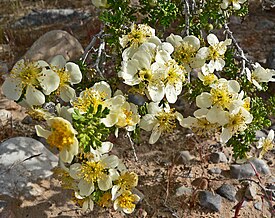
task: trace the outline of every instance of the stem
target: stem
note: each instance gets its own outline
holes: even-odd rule
[[[138,161],[138,159],[134,145],[134,143],[128,131],[127,132],[126,134],[130,142],[131,146],[133,150],[134,156],[136,161]]]

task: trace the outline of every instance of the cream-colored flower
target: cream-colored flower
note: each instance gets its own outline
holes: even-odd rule
[[[86,113],[89,107],[92,105],[94,109],[95,114],[99,105],[106,106],[104,101],[110,98],[111,98],[111,90],[110,86],[107,82],[103,81],[100,82],[96,83],[92,87],[81,92],[79,97],[75,99],[72,103],[74,107],[78,109],[81,113]]]
[[[129,47],[127,46],[136,48],[145,42],[150,38],[155,36],[155,30],[149,26],[145,24],[141,24],[135,25],[137,24],[132,24],[130,33],[119,38],[120,43],[123,48],[127,47]]]
[[[45,102],[45,98],[44,94],[48,95],[57,89],[59,84],[59,78],[52,70],[48,69],[49,65],[44,61],[30,62],[26,62],[22,59],[16,63],[11,72],[10,76],[4,82],[2,86],[3,91],[4,95],[8,98],[16,101],[21,98],[23,93],[25,93],[23,97],[29,106],[36,105],[41,105]]]
[[[103,191],[106,191],[112,188],[113,184],[111,183],[119,177],[118,173],[115,169],[118,165],[118,157],[114,155],[109,155],[105,154],[101,156],[100,160],[96,160],[92,158],[88,160],[81,163],[75,163],[70,166],[70,176],[75,179],[79,181],[78,186],[79,192],[81,196],[89,196],[94,191],[95,187],[95,183],[97,183],[98,188]]]
[[[170,43],[174,46],[173,58],[184,67],[188,74],[190,72],[192,68],[197,68],[202,67],[205,62],[205,60],[201,58],[199,58],[196,54],[200,47],[200,40],[196,37],[191,35],[183,38],[181,36],[172,34],[170,36],[166,38],[166,41]]]
[[[125,191],[119,197],[118,196],[114,202],[114,209],[120,211],[122,211],[127,214],[131,214],[134,211],[136,204],[140,199],[139,195],[133,194],[129,191]]]
[[[55,117],[47,120],[48,125],[51,129],[51,131],[45,129],[38,125],[36,126],[35,127],[37,135],[46,139],[48,144],[50,145],[58,148],[60,152],[60,159],[64,162],[69,163],[73,160],[74,156],[78,154],[78,141],[75,135],[77,134],[77,133],[72,126],[70,122],[60,117]]]
[[[116,126],[118,131],[118,127],[119,128],[124,128],[128,131],[132,131],[135,130],[136,126],[139,122],[140,120],[140,116],[138,113],[137,106],[131,103],[127,102],[125,97],[122,95],[118,95],[114,97],[107,100],[106,100],[105,104],[107,108],[111,110],[110,111],[106,118],[103,118],[102,121],[103,122],[105,126],[109,127]],[[116,135],[119,133],[117,132],[116,131]]]
[[[225,65],[225,61],[223,59],[225,53],[227,49],[227,46],[230,45],[232,40],[230,39],[226,39],[225,41],[219,42],[218,38],[213,34],[209,34],[207,37],[207,40],[210,46],[208,47],[203,47],[199,49],[197,56],[198,57],[205,60],[209,60],[209,63],[206,63],[207,67],[210,71],[212,73],[215,71],[213,70],[221,71]]]
[[[273,148],[274,144],[273,142],[274,138],[274,131],[272,130],[270,130],[267,137],[266,138],[264,137],[260,138],[260,140],[258,142],[257,149],[262,148],[261,152],[260,153],[259,158],[262,158],[264,155],[266,153]]]
[[[61,99],[66,102],[68,102],[75,99],[76,96],[75,91],[70,85],[77,84],[81,82],[82,78],[82,74],[78,65],[72,62],[66,62],[65,58],[61,55],[57,55],[51,60],[50,65],[52,69],[52,70],[56,72],[60,79],[60,81],[59,86],[57,90],[57,94],[60,95]]]
[[[218,81],[218,77],[213,73],[205,73],[199,72],[198,74],[198,78],[202,81],[205,86],[209,86]]]
[[[148,106],[148,114],[147,114],[141,118],[140,124],[140,128],[145,130],[146,131],[152,131],[149,141],[150,144],[154,144],[159,138],[162,133],[168,132],[168,133],[172,132],[176,125],[177,120],[181,122],[183,118],[181,114],[173,109],[170,109],[170,105],[166,104],[160,107],[158,102],[150,102]]]
[[[184,118],[181,122],[181,126],[186,127],[184,128],[189,128],[194,132],[199,135],[209,135],[214,133],[217,132],[220,127],[220,125],[216,122],[212,123],[207,120],[206,118],[209,111],[208,109],[202,108],[204,109],[199,109],[194,112],[194,117],[188,116],[190,117]]]
[[[254,66],[255,69],[251,72],[248,68],[245,68],[247,77],[249,81],[253,83],[259,90],[262,90],[262,85],[261,87],[260,83],[265,82],[265,83],[270,82],[274,82],[275,80],[273,77],[275,74],[275,70],[265,69],[258,63],[257,62]]]
[[[123,172],[118,178],[114,183],[115,185],[113,186],[111,191],[112,195],[112,200],[114,200],[124,192],[127,190],[131,191],[132,189],[133,188],[137,186],[138,182],[138,177],[136,173],[132,172]]]
[[[239,10],[241,8],[241,4],[245,3],[247,0],[223,0],[223,2],[221,4],[221,8],[223,9],[227,9],[229,5],[233,4],[232,5],[234,10]]]
[[[226,143],[233,135],[237,133],[242,132],[247,128],[247,124],[249,124],[252,122],[253,118],[253,116],[245,109],[241,107],[240,109],[239,107],[239,111],[234,114],[230,113],[230,115],[228,112],[228,123],[223,126],[221,135],[220,136],[220,140],[222,143]]]

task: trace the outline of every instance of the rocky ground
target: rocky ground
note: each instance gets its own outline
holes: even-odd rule
[[[47,176],[52,173],[45,170],[58,164],[55,153],[46,152],[43,144],[36,140],[23,137],[34,137],[33,127],[36,123],[29,118],[21,107],[5,98],[0,91],[0,217],[29,217],[33,218],[40,217],[165,217],[234,217],[235,211],[239,210],[240,217],[271,217],[270,203],[274,210],[275,186],[274,149],[265,156],[264,161],[254,159],[249,163],[238,165],[233,162],[231,149],[222,147],[215,139],[196,139],[189,131],[181,129],[176,130],[172,135],[164,136],[154,145],[148,145],[148,133],[142,133],[142,140],[139,145],[135,145],[138,161],[135,160],[132,148],[126,137],[121,137],[113,141],[116,146],[112,152],[125,160],[127,167],[139,175],[139,182],[138,189],[143,199],[137,206],[136,213],[126,216],[111,209],[97,209],[89,213],[83,213],[70,199],[73,193],[63,190],[55,175]],[[67,1],[32,1],[28,0],[20,1],[10,1],[2,0],[0,4],[0,71],[2,75],[0,85],[3,81],[5,75],[15,62],[27,52],[34,49],[33,42],[48,31],[59,29],[67,31],[77,39],[66,38],[65,44],[72,45],[64,48],[64,41],[57,37],[53,43],[56,47],[61,46],[65,55],[72,59],[78,55],[69,51],[72,46],[80,52],[89,43],[90,37],[98,31],[100,25],[96,18],[96,13],[89,0]],[[266,67],[275,68],[275,10],[264,10],[259,1],[251,1],[251,14],[243,20],[232,18],[230,27],[248,57],[254,61],[258,60]],[[258,131],[258,137],[266,136],[267,131]],[[272,198],[268,201],[262,197],[266,194]],[[252,155],[256,154],[257,150],[253,146]],[[263,193],[263,188],[268,188],[267,193]],[[259,177],[255,175],[255,169],[259,173]],[[252,178],[256,182],[249,182]],[[46,50],[50,53],[56,51]]]

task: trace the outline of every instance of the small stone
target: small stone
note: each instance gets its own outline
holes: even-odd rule
[[[269,175],[271,174],[268,166],[265,162],[264,160],[256,158],[251,158],[247,161],[249,162],[254,165],[254,166],[259,174],[260,173],[261,173],[265,175]]]
[[[146,100],[142,95],[136,94],[128,94],[128,98],[129,102],[130,102],[137,105],[141,106],[145,104]]]
[[[25,116],[21,122],[23,123],[21,124],[25,124],[28,125],[32,123],[33,121],[32,117],[28,115],[26,116]]]
[[[236,190],[234,186],[227,184],[223,184],[223,185],[219,187],[216,191],[217,193],[223,197],[224,197],[229,200],[233,202],[237,199],[235,198],[236,194]]]
[[[12,116],[11,112],[4,109],[1,109],[0,112],[0,125],[3,125],[4,126],[8,123]]]
[[[267,57],[266,65],[268,67],[266,68],[275,69],[275,46],[269,53]]]
[[[216,168],[212,168],[207,171],[211,174],[221,174],[222,170],[220,168],[214,167]]]
[[[176,196],[189,195],[191,195],[193,191],[193,190],[194,189],[183,186],[180,186],[182,187],[177,188],[176,192]]]
[[[257,194],[257,188],[255,184],[251,184],[249,185],[248,185],[245,191],[245,197],[249,200],[254,200]]]
[[[216,152],[211,154],[210,153],[209,161],[213,163],[227,163],[227,158],[223,152]]]
[[[249,178],[255,175],[255,173],[251,165],[249,164],[244,164],[240,165],[231,165],[230,168],[230,174],[232,178],[237,179],[242,179]]]
[[[62,30],[54,30],[47,32],[34,42],[30,49],[28,50],[24,56],[25,59],[34,61],[39,60],[45,60],[46,62],[50,62],[50,61],[54,56],[58,55],[62,55],[67,61],[72,60],[77,60],[81,55],[84,51],[81,45],[76,38],[71,35],[67,32]]]
[[[260,211],[262,210],[262,202],[260,201],[254,203],[254,208]]]
[[[186,164],[190,163],[191,160],[195,158],[194,157],[190,155],[189,151],[180,151],[178,157],[176,159],[176,164]]]
[[[220,195],[216,194],[211,193],[213,192],[207,191],[200,191],[199,194],[199,202],[201,206],[211,210],[214,211],[219,212],[221,208],[222,199]]]
[[[40,178],[45,178],[53,174],[52,169],[57,166],[58,162],[58,157],[53,154],[48,150],[45,147],[42,143],[34,139],[26,137],[16,137],[7,140],[0,144],[0,193],[8,195],[12,197],[16,196],[19,193],[29,197],[30,193],[36,193],[35,189],[31,192],[32,188],[32,184],[36,182]]]

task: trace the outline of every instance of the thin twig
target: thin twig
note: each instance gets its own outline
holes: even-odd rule
[[[100,32],[92,37],[92,39],[87,47],[86,47],[84,52],[81,58],[82,62],[82,64],[84,64],[88,56],[88,55],[93,48],[95,44],[97,39],[102,36],[102,35],[104,31],[102,29]]]
[[[99,73],[101,78],[104,79],[106,78],[103,76],[103,70],[101,70],[99,65],[100,65],[102,58],[102,53],[104,52],[105,48],[105,42],[103,42],[105,41],[101,42],[98,50],[98,55],[95,63],[95,67],[96,69]]]
[[[186,34],[188,37],[189,33],[189,30],[190,26],[189,22],[190,12],[189,4],[188,0],[184,0],[184,5],[185,5],[184,9],[185,13],[185,28]]]
[[[136,161],[138,161],[138,159],[134,145],[134,143],[131,137],[129,131],[128,133],[128,130],[126,134],[130,142],[134,155]]]
[[[245,57],[243,49],[240,47],[237,41],[233,35],[231,30],[230,30],[228,25],[227,24],[227,23],[224,24],[225,30],[225,31],[227,35],[232,41],[238,52],[242,60],[242,67],[240,75],[243,75],[245,71],[246,62],[250,64],[250,61]]]

